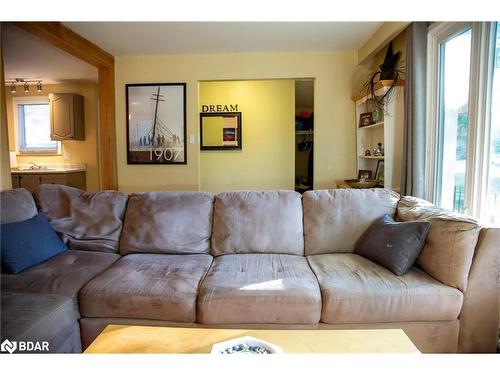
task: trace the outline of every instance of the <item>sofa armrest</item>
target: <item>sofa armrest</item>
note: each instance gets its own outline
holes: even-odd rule
[[[460,321],[460,327],[458,351],[462,353],[485,352],[495,352],[498,338],[500,295],[500,228],[483,228],[480,233],[469,275],[467,288],[464,294],[463,306],[459,317]]]

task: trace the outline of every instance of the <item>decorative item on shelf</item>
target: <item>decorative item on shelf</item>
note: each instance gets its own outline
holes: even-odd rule
[[[375,176],[375,180],[378,181],[378,185],[382,186],[383,188],[384,184],[384,160],[378,160]]]
[[[372,179],[372,171],[370,170],[359,170],[358,173],[358,178],[360,181]]]
[[[377,110],[384,113],[385,109],[385,105],[391,101],[395,91],[394,89],[404,72],[404,65],[400,60],[401,51],[394,54],[392,43],[391,41],[388,46],[384,61],[374,72],[372,72],[363,86],[364,90],[369,96],[373,100],[372,105],[375,106],[373,110]],[[385,81],[385,80],[393,82],[386,91],[381,95],[376,95],[376,84],[380,81]]]
[[[349,180],[345,180],[346,184],[353,188],[363,189],[368,188],[372,188],[377,186],[379,182],[375,179],[362,179],[364,180],[358,179],[351,179]]]
[[[375,156],[379,157],[384,156],[384,149],[382,147],[382,143],[378,143],[377,146],[378,147],[373,150],[373,156]]]
[[[186,83],[146,83],[144,84],[126,84],[127,128],[127,164],[187,164],[186,139]]]
[[[372,112],[367,112],[365,113],[361,113],[360,115],[359,126],[360,128],[363,127],[373,124],[373,121]]]
[[[371,153],[369,149],[366,149],[364,153],[364,156],[371,156]]]
[[[372,116],[374,123],[379,123],[383,122],[384,116],[383,112],[381,110],[377,109],[372,112]]]

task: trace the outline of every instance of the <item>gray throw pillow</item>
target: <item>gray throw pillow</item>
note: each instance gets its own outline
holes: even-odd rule
[[[415,262],[423,248],[431,225],[430,221],[419,221],[395,222],[389,215],[385,214],[384,216],[376,220],[362,236],[357,242],[354,253],[364,257],[388,269],[397,275],[400,276],[407,272]]]

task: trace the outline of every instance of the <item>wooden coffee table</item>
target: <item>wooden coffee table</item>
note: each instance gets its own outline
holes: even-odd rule
[[[105,329],[85,351],[85,353],[100,353],[104,354],[121,353],[169,353],[173,354],[190,353],[210,353],[213,344],[223,341],[243,336],[251,336],[280,346],[285,353],[418,353],[419,351],[401,329],[359,330],[256,330],[234,329],[196,328],[182,328],[114,325],[108,325]]]

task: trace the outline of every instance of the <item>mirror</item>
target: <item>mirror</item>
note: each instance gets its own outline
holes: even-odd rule
[[[241,112],[232,112],[214,113],[200,113],[200,150],[227,150],[242,149],[241,132]]]

